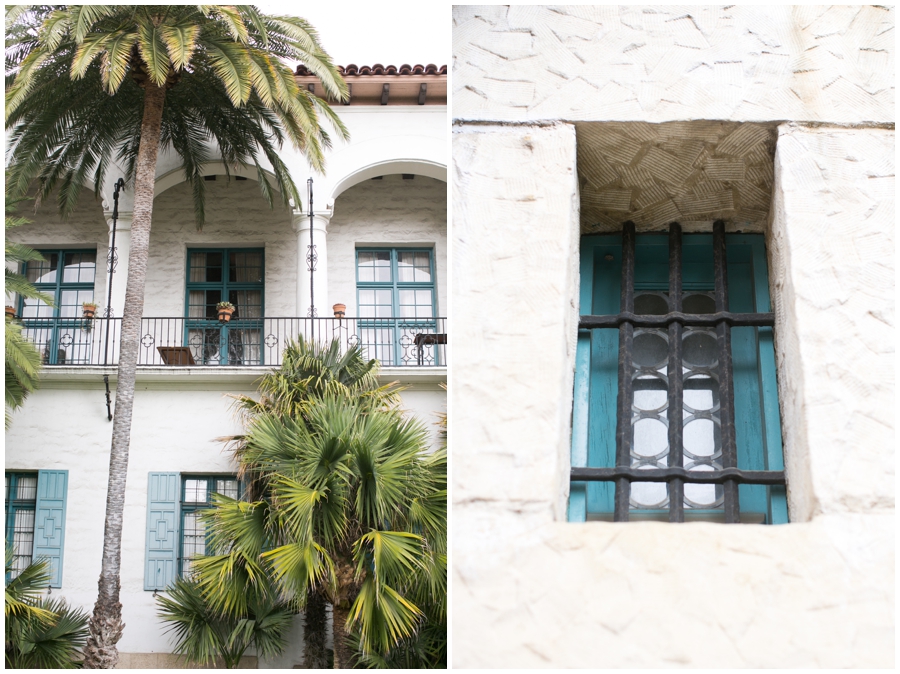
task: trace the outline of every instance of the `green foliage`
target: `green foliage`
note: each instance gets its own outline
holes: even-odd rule
[[[39,383],[39,373],[41,365],[41,356],[34,344],[22,335],[22,326],[7,318],[5,337],[5,403],[6,407],[5,424],[8,429],[11,422],[11,411],[21,407],[27,395],[35,390]],[[5,290],[8,295],[17,294],[20,298],[37,299],[51,305],[54,299],[39,291],[21,274],[10,269],[10,263],[15,265],[44,259],[39,253],[25,246],[5,239],[5,257],[7,264],[5,271]],[[12,215],[17,200],[11,200],[6,203],[5,230],[29,223],[27,219]]]
[[[235,455],[245,476],[252,478],[254,501],[249,503],[220,497],[206,516],[215,554],[195,559],[194,568],[201,588],[212,606],[222,613],[239,615],[247,610],[250,593],[272,584],[281,595],[303,606],[310,591],[323,592],[331,603],[349,608],[348,629],[364,665],[405,661],[433,667],[446,658],[446,450],[428,453],[426,427],[398,410],[396,388],[378,386],[376,361],[366,363],[357,347],[342,355],[337,341],[325,347],[300,341],[289,348],[282,368],[262,380],[260,402],[240,397],[238,404],[244,414],[248,433],[236,439]]]
[[[247,598],[245,610],[238,613],[222,612],[214,609],[201,591],[197,582],[190,578],[179,578],[167,591],[168,596],[158,595],[159,614],[176,638],[175,651],[197,665],[214,666],[219,657],[228,669],[237,667],[246,650],[252,647],[260,657],[273,657],[283,651],[295,609],[285,602],[278,600],[272,588],[264,585],[256,585]]]
[[[41,560],[32,563],[14,578],[10,579],[12,556],[12,549],[7,547],[5,568],[7,577],[5,592],[5,639],[6,667],[21,669],[76,668],[79,664],[77,657],[87,638],[87,616],[82,610],[69,607],[63,598],[41,598],[49,582],[50,574],[49,562]]]
[[[317,32],[302,18],[262,15],[254,6],[97,6],[16,6],[7,9],[7,68],[8,192],[20,196],[37,181],[39,202],[56,190],[60,212],[71,213],[85,181],[91,181],[97,195],[112,161],[126,168],[126,182],[134,179],[143,115],[143,85],[148,81],[167,88],[161,130],[161,147],[169,147],[180,157],[185,176],[192,187],[197,225],[204,223],[202,164],[210,160],[209,140],[219,149],[225,168],[240,165],[255,167],[261,192],[271,206],[276,188],[284,205],[301,198],[278,151],[286,139],[303,152],[316,170],[324,171],[324,151],[332,145],[326,124],[341,138],[349,137],[346,128],[324,100],[297,85],[285,60],[302,62],[320,78],[328,96],[345,101],[348,88],[318,41]],[[272,183],[263,162],[269,163],[276,182]]]

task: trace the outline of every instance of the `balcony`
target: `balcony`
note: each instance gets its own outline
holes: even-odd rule
[[[360,345],[366,359],[378,359],[384,367],[446,367],[446,318],[269,318],[235,319],[225,322],[202,318],[142,318],[138,366],[244,366],[248,367],[279,366],[285,345],[301,336],[306,340],[327,343],[335,339],[347,347]],[[47,366],[94,366],[117,365],[122,318],[29,318],[22,321],[24,334],[35,343]]]

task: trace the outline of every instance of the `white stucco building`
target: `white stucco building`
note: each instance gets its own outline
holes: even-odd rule
[[[894,231],[894,9],[884,6],[730,6],[457,6],[453,14],[453,293],[456,325],[453,379],[453,663],[455,667],[802,667],[893,667],[894,663]],[[738,465],[729,464],[722,395],[724,314],[701,324],[671,314],[721,312],[712,273],[721,235],[732,311],[757,313],[756,327],[731,326]],[[756,504],[741,484],[737,512],[728,514],[728,482],[743,471],[772,474]],[[689,459],[696,470],[720,471],[722,486],[680,483]],[[671,267],[680,268],[683,295],[672,292]],[[631,479],[648,468],[664,483]],[[683,243],[682,259],[669,258],[676,238]]]
[[[212,489],[228,489],[235,469],[219,438],[242,430],[231,412],[229,394],[253,394],[255,380],[277,363],[287,339],[299,336],[361,344],[367,355],[382,360],[382,380],[404,384],[403,405],[433,429],[434,444],[438,443],[437,413],[446,412],[447,334],[447,67],[348,67],[342,71],[352,90],[349,105],[334,104],[352,136],[327,154],[327,176],[314,175],[315,318],[310,318],[311,286],[307,260],[311,224],[305,197],[302,208],[270,210],[255,184],[255,173],[230,166],[230,180],[221,162],[206,164],[206,223],[201,232],[195,227],[191,194],[174,157],[161,155],[158,168],[126,497],[121,582],[125,634],[119,643],[120,667],[174,667],[170,642],[157,618],[154,596],[202,540],[187,519]],[[112,282],[112,320],[103,318],[110,285],[105,262],[111,241],[114,182],[121,176],[111,169],[99,204],[86,187],[74,216],[61,222],[51,204],[28,216],[34,221],[8,235],[44,253],[48,262],[28,268],[28,277],[57,298],[57,311],[7,299],[46,358],[41,387],[14,416],[6,437],[7,541],[15,537],[22,557],[43,554],[55,559],[52,592],[91,611],[100,569],[111,426],[107,419],[106,376],[114,399],[118,323],[122,314],[129,252],[131,193],[127,187],[120,194],[115,239],[118,260]],[[302,662],[301,620],[297,619],[288,652],[276,662],[259,662],[260,667],[291,667]],[[302,193],[310,172],[303,156],[286,146],[282,155]],[[227,300],[237,307],[228,323],[218,321],[215,304]],[[101,307],[94,321],[83,321],[81,303],[92,299]],[[300,66],[296,79],[321,94],[321,85]],[[345,317],[333,318],[334,304],[346,304]]]

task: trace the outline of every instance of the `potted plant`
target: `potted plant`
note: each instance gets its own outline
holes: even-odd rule
[[[16,311],[15,307],[7,305],[5,308],[5,313],[7,318],[11,319],[15,319],[16,315]]]
[[[83,302],[82,306],[83,308],[83,319],[93,319],[97,310],[98,306],[95,302]]]
[[[334,317],[340,319],[344,317],[346,312],[346,305],[341,303],[337,303],[333,305],[333,309]]]
[[[225,301],[217,303],[218,317],[219,322],[229,322],[235,310],[235,306],[232,303]]]

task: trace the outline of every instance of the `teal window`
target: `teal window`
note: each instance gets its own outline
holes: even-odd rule
[[[181,574],[189,574],[191,570],[191,561],[194,556],[206,554],[208,549],[208,537],[205,523],[200,516],[202,512],[213,506],[212,494],[219,494],[234,499],[239,499],[239,482],[234,476],[182,476],[180,547]]]
[[[12,547],[13,557],[11,576],[15,577],[31,563],[33,558],[35,511],[37,492],[37,473],[6,473],[5,511],[6,519],[5,543],[8,548]]]
[[[93,302],[96,267],[96,250],[39,250],[45,260],[26,262],[23,272],[26,277],[40,291],[54,298],[55,307],[33,299],[20,299],[19,313],[22,318],[25,334],[34,342],[41,353],[45,363],[56,365],[90,363],[91,336],[82,319],[82,302]]]
[[[11,577],[15,577],[37,558],[50,560],[50,587],[61,587],[65,530],[67,485],[68,470],[44,470],[36,472],[7,472],[5,495],[5,545],[13,551]]]
[[[212,495],[217,493],[237,500],[240,495],[239,481],[232,475],[185,475],[175,472],[150,472],[148,480],[147,534],[145,552],[145,590],[165,590],[179,574],[190,573],[192,556],[206,553],[209,549],[209,540],[200,513],[213,506]]]
[[[580,329],[577,344],[569,521],[622,519],[671,519],[673,494],[684,504],[678,510],[683,520],[725,521],[723,490],[736,489],[741,523],[787,523],[785,486],[774,484],[754,484],[728,480],[720,484],[696,484],[668,478],[645,482],[635,479],[623,483],[625,517],[620,516],[615,503],[621,478],[578,482],[579,468],[620,469],[616,476],[634,470],[740,471],[771,476],[784,471],[772,328],[759,325],[730,326],[730,351],[733,388],[733,423],[723,429],[719,382],[722,376],[717,328],[712,317],[706,324],[684,322],[676,334],[667,325],[633,327],[630,357],[623,361],[620,327]],[[623,235],[599,235],[582,237],[580,301],[583,324],[585,318],[623,316]],[[765,315],[771,312],[764,238],[760,235],[724,234],[727,313]],[[646,234],[634,238],[633,313],[637,319],[670,314],[670,237],[666,234]],[[681,289],[679,311],[694,315],[717,313],[713,235],[685,234],[681,239]],[[673,363],[680,362],[682,412],[671,414]],[[723,448],[723,433],[731,434],[737,463],[729,467]],[[681,352],[674,361],[669,343],[673,334],[681,335]],[[674,436],[682,447],[683,454],[669,448]],[[672,421],[679,419],[680,436],[671,434]],[[628,372],[629,388],[619,380],[622,372]]]
[[[435,276],[432,251],[427,249],[384,248],[384,249],[357,249],[357,301],[359,320],[360,341],[367,358],[377,358],[384,366],[416,363],[415,335],[436,333]]]
[[[192,249],[188,251],[186,294],[186,339],[196,363],[208,365],[253,365],[262,364],[261,340],[264,314],[264,251],[260,249]],[[218,320],[217,303],[228,301],[236,307],[230,322],[223,323]]]

